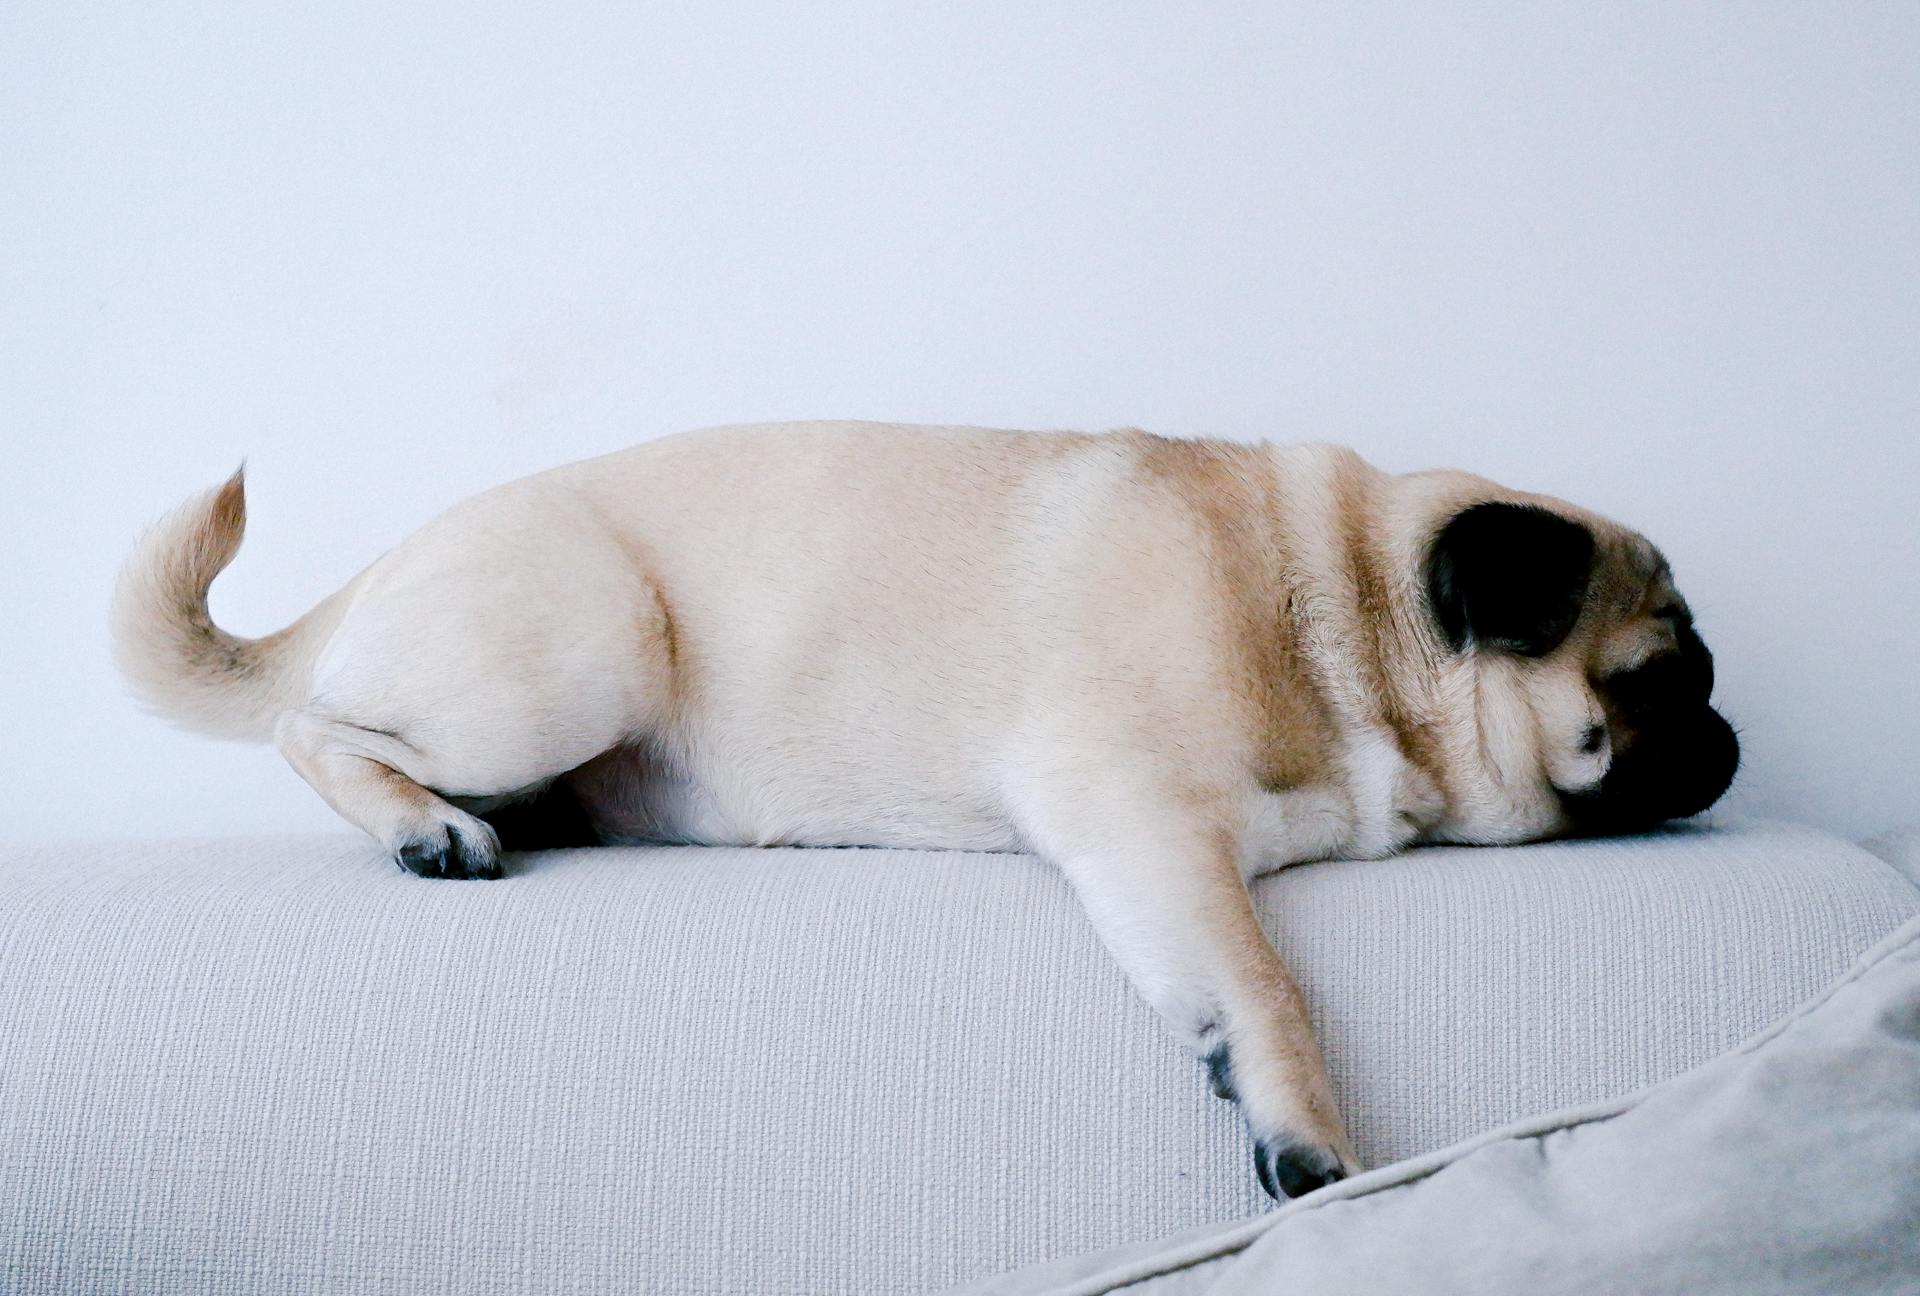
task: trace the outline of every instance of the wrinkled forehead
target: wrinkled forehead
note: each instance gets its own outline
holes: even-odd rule
[[[1588,602],[1600,631],[1590,645],[1588,667],[1596,677],[1634,668],[1653,656],[1676,648],[1678,626],[1690,619],[1690,610],[1675,584],[1669,563],[1656,547],[1635,532],[1610,528],[1612,534],[1600,537]]]

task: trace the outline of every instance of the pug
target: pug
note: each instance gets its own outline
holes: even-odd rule
[[[111,622],[119,665],[148,705],[177,723],[218,736],[271,741],[326,802],[423,879],[499,878],[503,847],[582,842],[903,847],[1035,852],[1058,867],[1126,976],[1245,1114],[1259,1184],[1275,1198],[1299,1196],[1357,1169],[1300,989],[1256,921],[1248,881],[1297,861],[1382,857],[1417,843],[1503,843],[1640,829],[1704,810],[1729,787],[1739,758],[1735,733],[1711,706],[1713,663],[1659,550],[1635,532],[1573,505],[1451,470],[1390,475],[1337,447],[841,422],[707,429],[549,471],[476,495],[429,523],[286,629],[248,640],[212,623],[206,593],[242,541],[242,475],[179,507],[140,542],[118,586]]]

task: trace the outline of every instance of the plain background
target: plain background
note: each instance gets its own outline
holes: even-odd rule
[[[243,633],[278,627],[446,504],[498,480],[678,429],[744,419],[840,416],[1349,442],[1389,469],[1455,465],[1576,499],[1648,531],[1672,558],[1720,662],[1721,702],[1745,733],[1738,806],[1861,834],[1919,816],[1920,720],[1914,678],[1920,555],[1920,4],[1433,6],[1217,4],[372,5],[11,2],[0,13],[0,660],[0,835],[35,837],[333,828],[337,821],[272,752],[176,734],[131,706],[110,668],[102,622],[115,569],[142,524],[249,457],[253,522],[246,550],[214,593],[216,615]]]

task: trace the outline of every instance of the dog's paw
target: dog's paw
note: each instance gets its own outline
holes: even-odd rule
[[[1319,1135],[1288,1132],[1299,1127],[1289,1122],[1284,1126],[1270,1116],[1264,1122],[1249,1113],[1236,1081],[1234,1053],[1226,1041],[1213,1039],[1210,1032],[1202,1040],[1212,1045],[1201,1055],[1214,1095],[1238,1103],[1247,1117],[1254,1144],[1255,1171],[1262,1188],[1277,1201],[1300,1196],[1348,1176],[1353,1168],[1350,1159],[1334,1149],[1347,1145],[1335,1122],[1328,1133]]]
[[[1282,1201],[1299,1197],[1348,1176],[1348,1169],[1331,1147],[1307,1143],[1286,1134],[1267,1137],[1256,1137],[1254,1145],[1255,1170],[1262,1188],[1273,1198]]]
[[[394,863],[406,872],[427,878],[495,880],[503,876],[498,842],[491,830],[481,823],[479,831],[458,829],[449,825],[438,825],[437,832],[402,842],[395,851]]]

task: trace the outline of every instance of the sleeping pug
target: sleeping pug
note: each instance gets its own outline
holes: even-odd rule
[[[243,538],[241,475],[180,507],[142,541],[121,579],[112,619],[119,664],[148,703],[175,722],[217,735],[270,741],[327,802],[422,878],[498,878],[503,827],[528,846],[570,840],[1036,851],[1059,867],[1135,988],[1207,1063],[1217,1091],[1238,1101],[1251,1130],[1258,1181],[1275,1197],[1303,1194],[1356,1168],[1299,988],[1256,922],[1247,880],[1296,861],[1386,855],[1418,842],[1502,843],[1645,827],[1706,809],[1729,786],[1739,757],[1733,730],[1709,705],[1713,664],[1660,553],[1640,535],[1569,504],[1449,470],[1390,476],[1343,448],[1173,440],[1136,431],[1091,435],[836,423],[708,429],[546,472],[478,495],[431,522],[283,631],[242,639],[212,624],[205,596]]]

